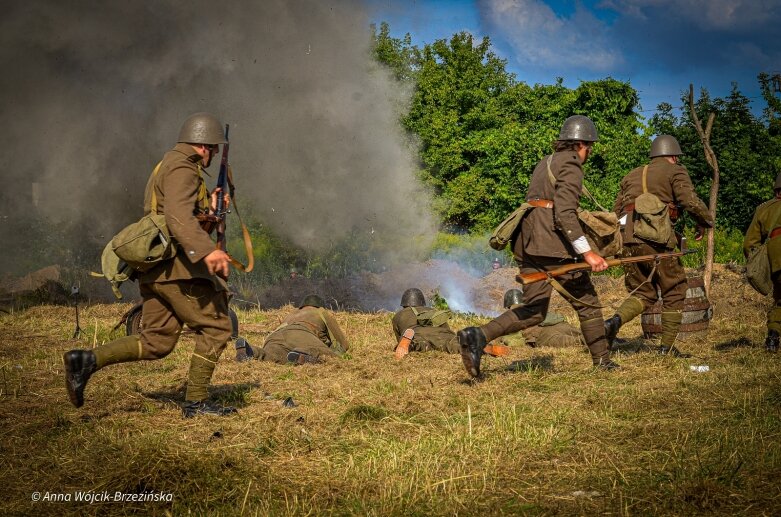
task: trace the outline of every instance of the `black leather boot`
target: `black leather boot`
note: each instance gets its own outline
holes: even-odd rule
[[[235,340],[236,358],[236,362],[242,362],[247,361],[253,359],[255,355],[254,351],[248,342],[243,338],[239,338]]]
[[[767,352],[774,353],[778,353],[779,343],[781,337],[777,331],[773,330],[769,330],[765,342],[765,348]]]
[[[66,387],[70,401],[77,408],[82,406],[84,402],[84,390],[90,377],[97,369],[95,355],[91,350],[71,350],[63,355],[65,369],[66,381]]]
[[[613,350],[613,343],[622,324],[621,318],[618,314],[614,314],[612,317],[604,321],[605,334],[608,344],[608,349]]]
[[[192,418],[198,415],[206,414],[204,415],[228,416],[226,415],[238,413],[235,407],[217,405],[206,401],[186,401],[182,408],[184,418]]]
[[[462,360],[467,372],[473,377],[478,377],[480,374],[480,364],[482,354],[487,343],[485,335],[479,327],[467,327],[457,333]]]
[[[287,362],[295,364],[317,364],[321,362],[318,358],[306,353],[296,351],[292,351],[287,354]]]

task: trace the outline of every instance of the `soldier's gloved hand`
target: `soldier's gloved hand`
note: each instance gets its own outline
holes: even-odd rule
[[[592,271],[597,272],[603,271],[607,269],[608,265],[604,258],[599,255],[593,251],[589,251],[583,254],[584,260],[592,267]]]
[[[228,255],[223,250],[216,249],[210,253],[203,259],[207,266],[209,273],[218,275],[225,279],[228,277],[230,260]]]
[[[703,226],[699,225],[696,228],[694,238],[697,241],[703,240],[702,239],[704,235],[705,229]]]

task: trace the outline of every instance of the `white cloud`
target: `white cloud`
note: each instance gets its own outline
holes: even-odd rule
[[[516,59],[522,67],[530,65],[542,68],[554,68],[559,69],[568,67],[599,72],[608,72],[624,61],[621,52],[614,47],[606,36],[607,26],[595,17],[586,9],[579,7],[568,17],[559,16],[541,0],[480,0],[478,4],[485,20],[503,33],[503,37],[512,47],[516,55]]]

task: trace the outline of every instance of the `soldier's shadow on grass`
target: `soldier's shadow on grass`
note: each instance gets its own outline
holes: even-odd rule
[[[540,371],[551,372],[554,370],[553,363],[553,355],[549,354],[548,355],[536,356],[529,359],[513,361],[505,368],[504,372],[515,373],[531,372]]]
[[[654,351],[654,348],[648,345],[642,337],[639,337],[634,339],[626,339],[616,338],[611,349],[612,352],[621,354],[632,355],[640,353],[649,353]]]
[[[212,386],[209,391],[209,400],[219,404],[240,408],[245,407],[250,404],[250,395],[253,389],[260,389],[260,384],[256,382],[250,383],[228,384],[216,386]],[[147,392],[141,392],[141,395],[147,398],[166,403],[171,403],[178,406],[184,402],[186,387],[182,385],[172,389]]]
[[[727,341],[721,343],[717,343],[713,348],[717,351],[727,351],[738,348],[752,348],[756,345],[746,337],[745,336],[738,338]]]

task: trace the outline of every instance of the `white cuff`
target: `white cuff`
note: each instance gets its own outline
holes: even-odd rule
[[[581,254],[591,251],[591,248],[585,236],[582,236],[574,241],[572,241],[572,245],[576,253]]]

